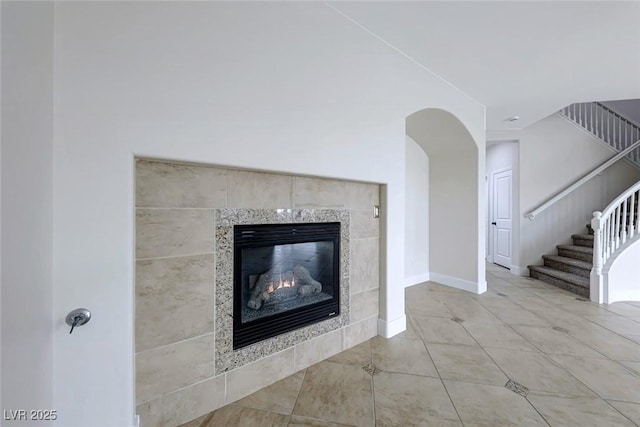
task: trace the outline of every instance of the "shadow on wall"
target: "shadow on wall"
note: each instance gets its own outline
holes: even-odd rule
[[[484,282],[479,276],[479,231],[478,210],[479,197],[478,146],[462,122],[451,113],[438,109],[424,109],[406,117],[406,134],[422,148],[428,157],[428,196],[429,264],[431,280],[475,292],[479,290],[479,281]]]

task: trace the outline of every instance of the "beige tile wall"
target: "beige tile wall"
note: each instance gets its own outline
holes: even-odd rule
[[[287,376],[377,335],[379,289],[379,220],[373,217],[373,206],[380,204],[379,185],[326,179],[236,170],[207,166],[178,164],[140,159],[136,164],[136,389],[137,409],[144,427],[178,425],[238,399]],[[350,324],[341,330],[331,332],[221,375],[213,376],[214,348],[214,229],[213,210],[217,208],[319,208],[348,209],[351,215]]]

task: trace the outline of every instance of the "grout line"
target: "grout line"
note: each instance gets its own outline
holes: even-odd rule
[[[521,334],[510,325],[505,322],[501,320],[502,322],[520,336],[527,342],[533,346],[543,357],[551,362],[553,366],[555,366],[560,369],[571,377],[575,379],[578,383],[583,385],[587,390],[589,390],[596,396],[602,400],[606,400],[602,396],[578,378],[574,374],[551,358],[550,356],[557,356],[556,354],[548,355],[539,349],[531,342],[527,338]],[[617,361],[609,358],[591,346],[574,336],[569,333],[567,334],[589,348],[604,356],[606,360],[616,363],[626,369],[632,374],[635,374],[629,371],[626,367]],[[571,313],[569,313],[585,320],[589,320],[582,315]],[[586,359],[589,357],[570,355],[571,357]],[[510,301],[524,308],[524,310],[529,311],[525,309],[522,305],[514,301]],[[534,294],[537,297],[546,301],[545,299],[541,297]],[[513,284],[509,283],[513,286],[518,286]],[[491,358],[494,363],[498,364]],[[637,374],[633,376],[638,377]],[[497,366],[502,370],[499,365]],[[556,307],[559,309],[561,307]]]
[[[189,254],[181,255],[176,255],[159,257],[137,258],[135,259],[136,263],[138,261],[161,260],[166,259],[171,259],[184,258],[200,256],[209,255],[215,255],[215,253],[213,252],[206,252],[202,253]]]
[[[292,209],[296,209],[296,190],[297,188],[296,183],[297,179],[292,174],[291,178],[292,182],[291,186],[290,201],[292,208]]]
[[[611,401],[615,401],[617,400],[607,399],[601,399],[603,400],[607,403],[606,404],[610,406],[614,411],[618,413],[622,416],[627,419],[634,424],[637,425],[634,421],[619,410],[613,405],[609,402]],[[638,403],[631,402],[622,402],[625,403],[634,403],[636,406],[637,404]]]
[[[611,333],[625,339],[626,340],[637,345],[638,345],[636,342],[628,338],[622,334],[615,331],[606,326],[600,324],[588,318],[583,315],[579,315],[580,317],[589,322],[601,328],[606,330]],[[633,319],[629,319],[627,320],[631,320]],[[640,328],[640,323],[639,326]]]
[[[428,355],[442,385],[449,399],[460,422],[464,426],[464,422],[461,417],[455,404],[447,388],[436,364],[429,350],[428,346],[421,329],[415,325],[411,315],[407,314],[407,318],[408,318],[412,328],[422,343]]]
[[[479,304],[497,318],[499,322],[500,322],[516,333],[520,337],[534,348],[533,353],[539,354],[541,355],[555,366],[563,371],[576,380],[580,384],[584,385],[584,387],[594,393],[595,395],[600,397],[597,393],[585,384],[564,367],[557,363],[519,332],[512,326],[496,316],[491,309],[486,307],[476,300]],[[478,344],[498,368],[504,373],[507,378],[512,379],[495,360],[489,354],[483,346],[472,336],[472,337]],[[511,302],[521,307],[528,312],[524,307],[516,302],[511,300],[507,297]],[[536,411],[538,410],[526,399]],[[472,334],[465,328],[470,336]],[[517,286],[515,285],[509,283],[513,286]],[[541,297],[537,296],[537,297],[542,299]],[[464,324],[462,324],[463,328]]]
[[[552,366],[555,366],[576,380],[577,384],[581,384],[585,386],[585,389],[589,391],[602,400],[606,400],[576,377],[564,367],[552,360],[550,355],[542,351],[528,339],[517,331],[513,326],[498,318],[498,321],[510,328],[520,336],[528,343],[532,345],[534,349],[533,351],[541,355],[550,362]],[[522,290],[528,294],[548,303],[547,299],[530,291],[523,287],[518,287],[518,289]],[[488,307],[482,304],[479,299],[475,299],[479,304],[490,313],[495,316],[494,312],[497,308]],[[573,336],[569,334],[570,337],[583,344],[588,348],[593,350],[600,354],[596,349]],[[527,397],[527,401],[548,425],[549,423]],[[522,305],[509,299],[511,303],[522,308],[523,310],[531,313],[537,315],[535,312],[531,312]],[[604,359],[599,360],[605,360],[612,361],[616,363],[629,371],[631,371],[620,363],[609,358],[605,355],[603,355]],[[488,356],[498,368],[504,373],[502,368],[491,356],[487,354]],[[562,306],[551,304],[554,310],[561,310]],[[583,320],[584,316],[572,313],[571,314]],[[546,392],[547,394],[558,395],[563,395],[559,393],[552,393]],[[424,341],[424,337],[421,337],[428,351],[427,343]],[[483,350],[487,353],[486,348],[478,343]],[[512,286],[518,286],[511,283],[507,279],[507,283]],[[565,395],[568,397],[581,397],[579,396]],[[422,335],[420,329],[417,329],[419,335]],[[448,309],[448,307],[444,302],[442,304]],[[576,357],[587,358],[583,356],[573,356]],[[413,316],[409,315],[408,316],[411,320]],[[505,372],[505,377],[509,378],[509,377]],[[471,337],[477,342],[478,342],[473,336]],[[613,331],[610,332],[619,335]],[[531,391],[535,393],[536,389]],[[636,376],[633,372],[630,373]],[[464,380],[459,382],[465,382]]]
[[[227,208],[229,205],[229,191],[230,193],[229,184],[229,171],[228,171],[224,174],[225,178],[225,203],[224,208]]]
[[[528,395],[524,397],[524,398],[534,410],[542,419],[547,425],[551,427],[551,424],[544,416],[534,405],[528,398]]]
[[[158,346],[150,349],[146,349],[138,352],[135,352],[135,356],[142,355],[154,351],[167,348],[174,345],[181,344],[186,342],[191,341],[205,337],[212,336],[215,338],[215,332],[207,332],[207,333],[187,338]]]
[[[226,209],[223,207],[154,207],[136,206],[135,209],[136,211],[143,210],[147,210],[160,211],[162,210],[167,211],[173,210],[184,211],[213,211],[222,209]]]
[[[227,405],[228,391],[228,377],[227,372],[229,371],[224,371],[222,375],[224,375],[224,395],[223,399],[224,405],[222,406],[226,406]],[[215,353],[214,355],[214,363],[215,361]]]
[[[305,368],[304,370],[302,382],[301,380],[300,385],[293,406],[291,410],[290,416],[293,416],[294,411],[300,397],[303,386],[306,379],[307,372],[308,368]]]
[[[371,362],[370,362],[373,366],[374,371],[370,377],[371,379],[371,399],[372,405],[373,419],[374,425],[377,425],[376,405],[375,402],[375,365],[373,362],[373,349],[370,347]]]
[[[203,379],[199,380],[195,382],[163,394],[158,395],[152,398],[139,403],[137,401],[135,404],[136,407],[171,395],[180,392],[184,391],[188,389],[196,386],[224,375],[225,374],[216,375]],[[224,403],[221,407],[226,406],[226,403]]]
[[[213,418],[216,410],[214,410],[209,413],[209,414],[205,419],[201,425],[198,427],[205,427],[209,425]]]
[[[572,315],[578,317],[583,320],[591,323],[597,326],[634,344],[639,344],[634,341],[621,334],[606,327],[594,322],[589,319],[583,314],[572,312],[566,312]],[[617,361],[610,358],[605,354],[579,338],[569,333],[570,336],[582,344],[588,347],[594,351],[600,354],[608,360]],[[557,305],[543,297],[529,291],[526,291],[531,294],[553,305],[555,309],[561,309],[563,305]],[[526,310],[536,315],[535,311],[530,310],[525,308],[520,304],[512,300],[512,302],[522,307]],[[589,358],[586,356],[573,356],[576,357]],[[603,310],[610,311],[603,307],[602,307]],[[590,304],[590,302],[586,302]]]

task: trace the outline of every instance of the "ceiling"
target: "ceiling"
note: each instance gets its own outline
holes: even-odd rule
[[[520,129],[573,102],[640,98],[640,2],[624,2],[604,1],[597,2],[523,1],[497,2],[493,1],[445,2],[338,2],[329,5],[443,78],[487,107],[487,130]],[[511,122],[504,119],[517,115],[521,120]]]

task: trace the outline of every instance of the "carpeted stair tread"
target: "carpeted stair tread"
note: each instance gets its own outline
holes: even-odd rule
[[[573,241],[573,245],[577,246],[586,247],[593,247],[594,245],[594,237],[593,235],[585,234],[575,234],[571,236]]]
[[[533,270],[535,271],[572,284],[584,288],[589,289],[590,285],[590,280],[586,278],[570,273],[561,271],[551,268],[543,266],[528,266],[529,270]]]
[[[557,245],[557,255],[542,255],[544,266],[534,265],[528,266],[530,277],[535,278],[544,282],[587,298],[589,298],[590,290],[590,274],[592,269],[594,236],[590,224],[586,224],[586,228],[587,234],[582,233],[572,235],[572,244]]]
[[[593,265],[592,262],[589,262],[571,258],[555,255],[543,255],[542,258],[544,259],[548,259],[553,261],[562,263],[587,270],[591,270]]]
[[[584,253],[593,254],[593,248],[589,247],[582,246],[568,245],[557,245],[558,250],[559,249],[564,249],[576,252],[580,252]]]

